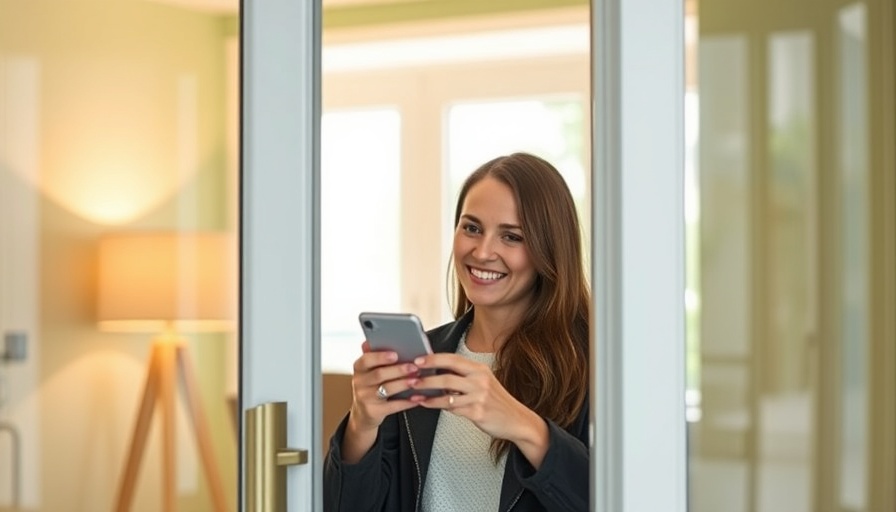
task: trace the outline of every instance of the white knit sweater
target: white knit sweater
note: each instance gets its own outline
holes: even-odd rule
[[[492,439],[467,419],[444,410],[440,415],[435,435],[431,458],[422,498],[422,512],[498,511],[500,495],[506,460],[503,455],[496,466],[488,450]],[[473,353],[466,347],[464,334],[459,344],[457,353],[467,358],[493,367],[495,358],[493,353]]]

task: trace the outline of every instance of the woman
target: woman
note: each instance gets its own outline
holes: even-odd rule
[[[587,510],[589,505],[588,403],[586,394],[588,378],[589,289],[584,274],[580,230],[572,197],[561,175],[551,164],[533,155],[518,153],[490,160],[474,172],[463,185],[456,205],[453,251],[455,321],[427,332],[435,353],[408,363],[397,363],[393,352],[373,352],[364,342],[362,355],[354,364],[352,408],[334,434],[325,464],[325,509],[343,511],[532,511]],[[415,395],[405,400],[384,399],[407,389],[446,389],[446,395],[431,397]],[[419,369],[438,368],[439,374],[421,377]]]

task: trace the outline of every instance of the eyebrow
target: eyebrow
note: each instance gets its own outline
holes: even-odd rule
[[[504,223],[499,224],[499,228],[504,229],[510,229],[522,231],[521,226],[513,224]],[[460,218],[465,218],[469,220],[478,224],[483,224],[476,216],[469,214],[462,214]]]

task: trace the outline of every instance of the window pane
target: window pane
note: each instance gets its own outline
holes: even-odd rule
[[[558,98],[554,99],[534,99],[468,103],[457,104],[449,108],[447,150],[451,205],[463,180],[480,165],[493,157],[518,151],[525,151],[541,156],[556,166],[564,176],[578,204],[583,204],[587,194],[583,143],[585,134],[583,105],[577,98]]]
[[[334,373],[351,373],[352,363],[360,353],[360,344],[363,339],[357,319],[360,311],[396,311],[400,306],[399,216],[400,212],[400,115],[395,109],[372,109],[324,113],[322,121],[321,180],[321,272],[322,371]]]

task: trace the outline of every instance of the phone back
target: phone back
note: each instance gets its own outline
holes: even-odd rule
[[[432,353],[431,347],[420,320],[416,315],[407,313],[384,313],[364,312],[359,315],[359,320],[367,340],[373,350],[389,350],[397,352],[400,362],[413,361],[416,357]]]

